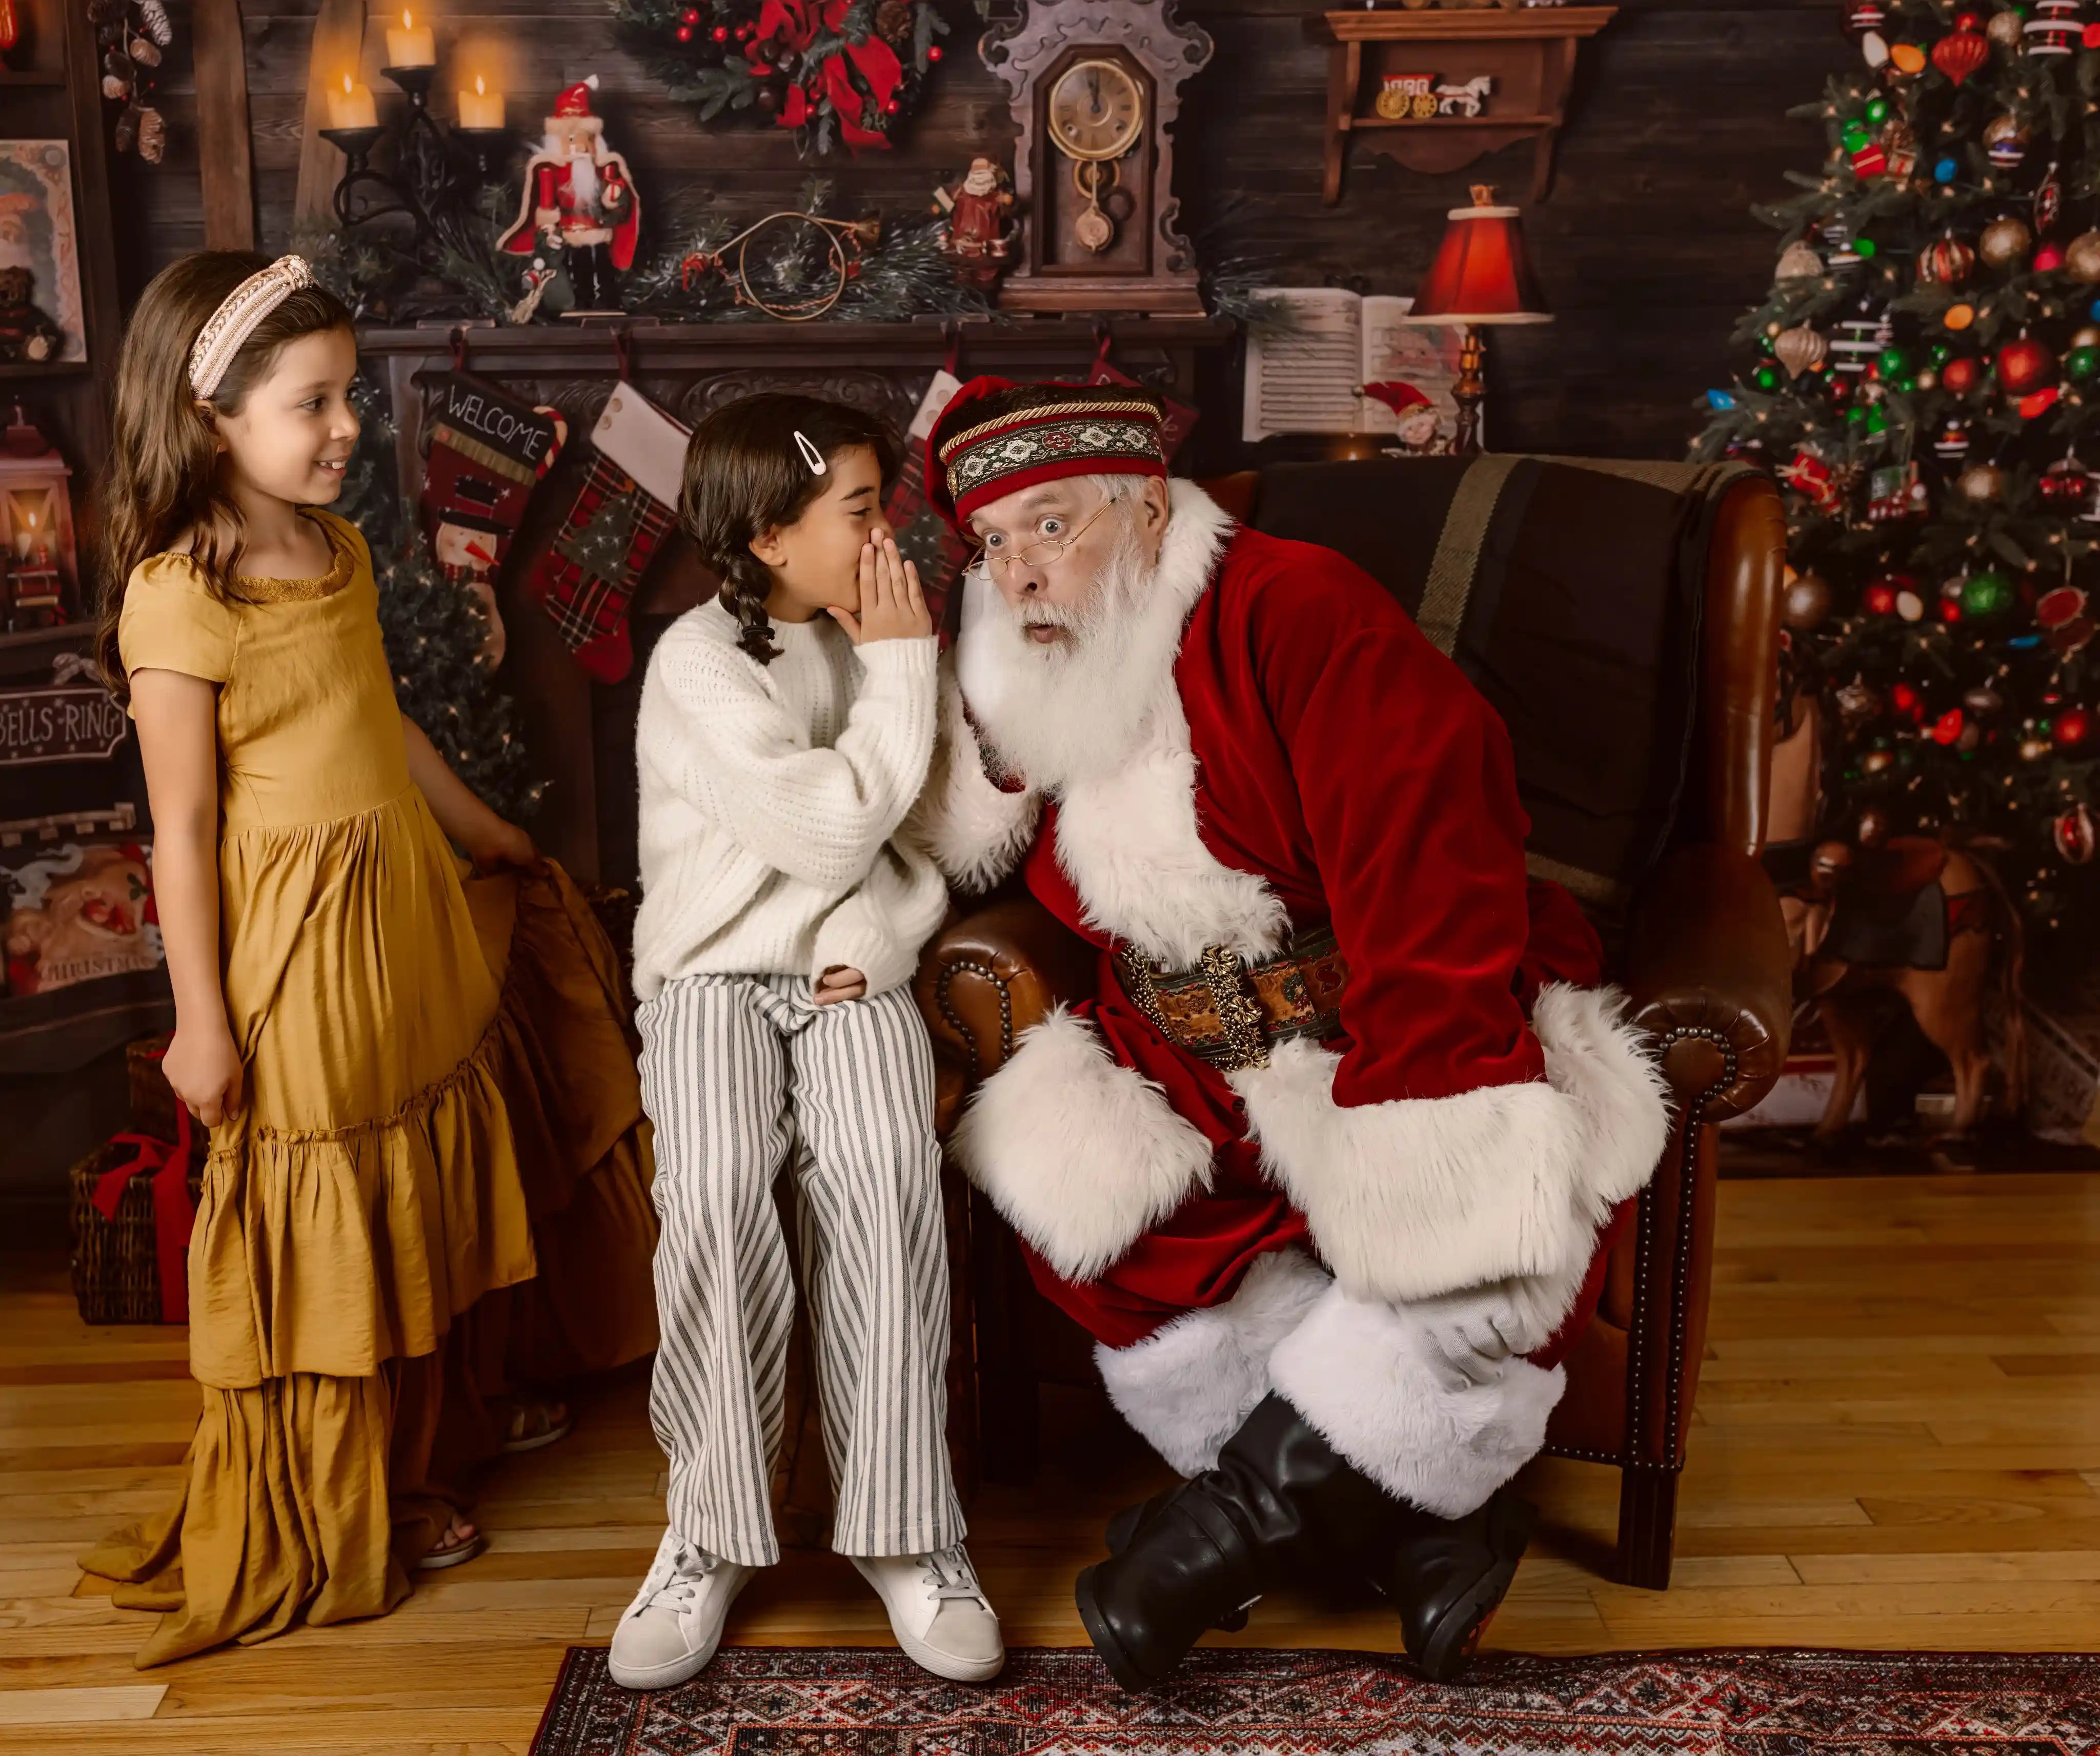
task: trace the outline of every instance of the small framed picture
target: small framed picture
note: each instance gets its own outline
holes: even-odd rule
[[[86,354],[76,218],[72,191],[68,143],[63,140],[0,140],[0,311],[14,311],[15,319],[0,323],[0,357],[7,357],[11,335],[20,345],[23,360],[84,360]]]

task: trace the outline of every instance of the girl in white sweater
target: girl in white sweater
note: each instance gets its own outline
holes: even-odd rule
[[[652,1382],[652,1425],[669,1459],[668,1528],[639,1593],[614,1632],[609,1668],[623,1685],[659,1689],[689,1679],[712,1657],[730,1604],[753,1569],[778,1560],[768,1485],[779,1437],[794,1285],[771,1187],[792,1161],[836,1512],[832,1540],[876,1588],[903,1650],[943,1677],[980,1681],[1004,1663],[999,1627],[969,1563],[944,1438],[948,1304],[930,1043],[907,984],[946,902],[931,859],[898,833],[927,775],[934,736],[936,643],[915,570],[899,556],[880,504],[900,449],[888,428],[851,408],[810,398],[767,394],[721,409],[695,430],[686,461],[679,517],[723,583],[717,598],[674,623],[651,658],[638,716],[642,901],[634,941],[644,1102],[655,1124],[660,1234],[655,1273],[663,1337]]]

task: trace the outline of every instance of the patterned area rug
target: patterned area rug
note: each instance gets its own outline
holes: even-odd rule
[[[1457,1685],[1423,1683],[1400,1661],[1362,1653],[1206,1649],[1192,1655],[1167,1685],[1140,1697],[1123,1694],[1090,1651],[1017,1650],[995,1683],[955,1686],[930,1677],[893,1650],[728,1648],[693,1683],[652,1696],[632,1695],[609,1681],[602,1648],[571,1648],[532,1750],[532,1756],[2090,1756],[2100,1749],[2100,1657],[1749,1651],[1553,1659],[1496,1654],[1479,1658]]]

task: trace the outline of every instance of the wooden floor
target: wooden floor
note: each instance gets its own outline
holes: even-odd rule
[[[1714,1644],[2100,1650],[2100,1176],[2037,1175],[1724,1182],[1716,1297],[1683,1498],[1676,1582],[1666,1595],[1617,1587],[1600,1577],[1616,1512],[1616,1476],[1586,1465],[1545,1464],[1529,1477],[1546,1525],[1490,1636],[1490,1644],[1547,1653]],[[138,1672],[129,1663],[148,1620],[84,1588],[70,1557],[92,1538],[166,1502],[195,1411],[179,1331],[82,1327],[53,1256],[0,1292],[0,1749],[72,1752],[522,1753],[528,1745],[565,1646],[606,1638],[650,1558],[661,1525],[662,1461],[649,1435],[638,1377],[584,1402],[577,1432],[555,1450],[514,1460],[482,1504],[492,1552],[426,1585],[395,1615]],[[1101,1402],[1074,1394],[1047,1422],[1059,1451],[1036,1489],[988,1491],[973,1511],[973,1551],[1013,1644],[1082,1644],[1069,1590],[1108,1515],[1159,1476]],[[804,1551],[752,1586],[730,1626],[732,1641],[844,1644],[887,1640],[876,1600],[843,1560]],[[1392,1628],[1378,1608],[1269,1600],[1243,1642],[1390,1648]]]

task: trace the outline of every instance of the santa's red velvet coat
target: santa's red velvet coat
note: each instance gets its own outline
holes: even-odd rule
[[[1237,527],[1191,483],[1176,482],[1152,611],[1164,636],[1154,711],[1122,766],[1063,785],[1055,802],[992,786],[962,715],[964,696],[995,743],[1002,678],[977,661],[967,619],[944,706],[944,742],[920,821],[938,860],[964,887],[983,887],[1021,863],[1034,894],[1101,950],[1096,997],[1037,1027],[975,1096],[955,1139],[958,1156],[1021,1235],[1043,1288],[1106,1345],[1132,1354],[1176,1317],[1235,1299],[1257,1261],[1294,1245],[1317,1254],[1347,1299],[1394,1311],[1478,1287],[1515,1286],[1551,1309],[1546,1331],[1593,1299],[1599,1233],[1653,1170],[1665,1131],[1659,1081],[1601,978],[1598,941],[1564,891],[1528,880],[1509,740],[1497,715],[1375,581],[1335,552]],[[1330,924],[1349,969],[1337,1039],[1278,1045],[1268,1067],[1228,1075],[1164,1039],[1123,992],[1111,948],[1129,943],[1174,969],[1218,944],[1255,960]],[[978,581],[977,614],[1005,614]]]

